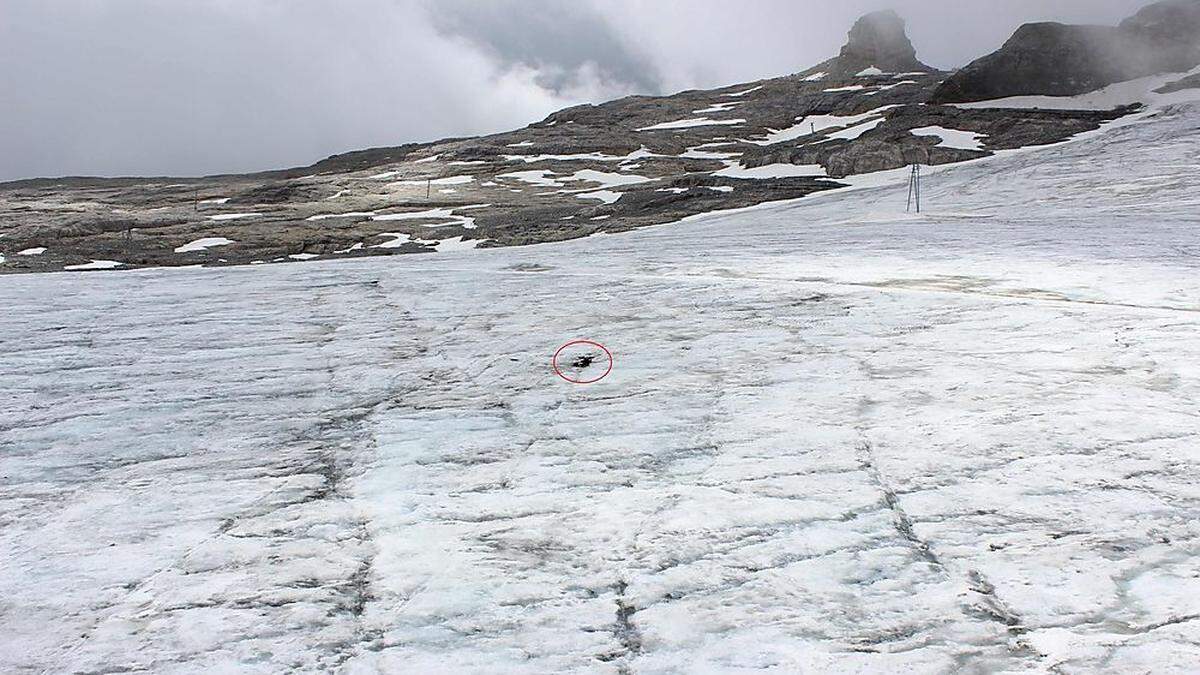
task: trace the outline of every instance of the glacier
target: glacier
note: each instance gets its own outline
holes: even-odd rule
[[[905,214],[906,175],[846,190],[613,235],[525,247],[271,266],[15,275],[0,284],[5,383],[0,411],[0,670],[7,672],[640,672],[1187,672],[1200,662],[1200,215],[1200,105],[1176,103],[1056,146],[1001,154],[928,173],[924,214]],[[574,339],[596,340],[612,351],[612,374],[586,387],[560,380],[549,362],[558,347]]]

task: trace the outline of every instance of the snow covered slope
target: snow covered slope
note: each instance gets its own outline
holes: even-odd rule
[[[1197,488],[1200,382],[1200,107],[1180,105],[1052,149],[1015,152],[947,168],[926,178],[927,214],[905,215],[902,181],[614,235],[527,247],[300,265],[11,276],[0,289],[7,310],[0,466],[0,670],[8,672],[214,671],[479,672],[932,672],[1188,672],[1200,659],[1200,492]],[[550,355],[574,337],[602,341],[615,355],[612,375],[592,386],[569,385],[551,372]]]

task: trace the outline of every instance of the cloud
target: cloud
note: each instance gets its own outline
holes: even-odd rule
[[[0,180],[45,175],[176,175],[247,171],[305,164],[333,153],[368,147],[500,131],[529,124],[562,107],[633,93],[663,93],[735,83],[798,71],[836,53],[856,16],[888,4],[905,16],[921,58],[932,65],[955,66],[999,46],[1020,22],[1041,19],[1114,23],[1145,3],[1140,0],[843,0],[835,4],[769,0],[735,3],[720,0],[170,0],[0,0]]]
[[[503,69],[524,68],[534,72],[537,84],[557,95],[579,98],[595,93],[610,96],[633,92],[658,93],[662,83],[654,65],[631,44],[615,31],[605,16],[587,2],[564,2],[560,0],[429,0],[426,5],[433,26],[444,36],[465,41],[493,58]]]
[[[298,0],[194,1],[117,0],[44,3],[39,0],[7,0],[0,29],[0,157],[0,178],[72,174],[188,174],[255,170],[308,163],[330,154],[357,148],[498,131],[526,124],[576,101],[542,85],[540,71],[510,67],[463,41],[451,39],[434,29],[420,3],[383,0],[350,0],[344,3]]]

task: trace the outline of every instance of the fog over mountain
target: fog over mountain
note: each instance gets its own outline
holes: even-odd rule
[[[941,0],[851,0],[833,5],[764,0],[747,4],[703,0],[475,1],[357,0],[337,4],[310,0],[197,0],[163,3],[146,0],[4,1],[0,41],[0,180],[48,175],[195,174],[254,170],[307,163],[322,156],[355,148],[492,132],[522,125],[568,105],[605,100],[631,93],[665,93],[796,72],[835,52],[855,16],[888,5],[904,16],[922,61],[943,68],[959,66],[999,46],[1021,22],[1043,20],[1113,24],[1145,3],[1140,0],[1011,0],[1003,3]]]

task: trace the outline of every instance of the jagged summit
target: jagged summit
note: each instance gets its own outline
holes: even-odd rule
[[[884,72],[931,72],[935,70],[917,59],[915,49],[906,33],[904,20],[892,10],[883,10],[867,14],[858,19],[849,32],[848,41],[843,47],[839,55],[815,68],[836,75],[852,75],[871,68],[876,68]]]

